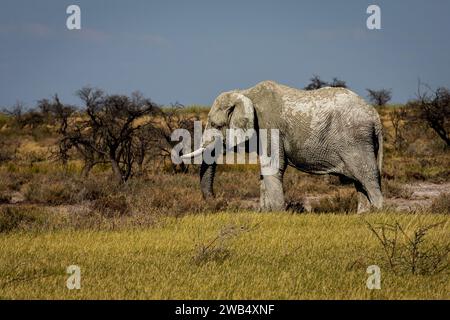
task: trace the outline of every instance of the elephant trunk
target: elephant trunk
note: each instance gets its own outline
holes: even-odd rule
[[[204,157],[200,168],[200,185],[202,193],[204,199],[213,198],[214,196],[213,185],[216,169],[216,162],[210,163],[205,162]],[[202,137],[201,147],[193,152],[181,156],[182,159],[189,159],[203,154],[203,157],[206,152],[211,152],[211,148],[214,148],[214,135],[208,131],[212,127],[207,123],[204,133]],[[213,149],[211,155],[216,154]]]
[[[214,197],[213,186],[216,169],[216,163],[208,164],[207,163],[203,161],[200,168],[200,182],[202,194],[204,199],[210,198]]]

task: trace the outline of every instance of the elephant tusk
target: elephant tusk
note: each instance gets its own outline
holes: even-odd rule
[[[181,159],[187,159],[198,156],[199,155],[203,153],[203,151],[207,148],[202,147],[198,149],[193,152],[186,154],[181,156]]]

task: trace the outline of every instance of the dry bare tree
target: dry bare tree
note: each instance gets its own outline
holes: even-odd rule
[[[308,90],[314,90],[319,89],[325,87],[336,87],[347,88],[346,82],[335,77],[331,83],[324,81],[317,75],[313,75],[312,79],[311,77],[310,79],[310,83],[303,89]]]
[[[442,140],[446,143],[447,147],[450,147],[450,89],[443,87],[438,88],[435,90],[431,89],[428,85],[422,85],[419,81],[419,87],[416,99],[407,103],[409,107],[417,110],[418,118],[426,122],[428,126],[434,130]],[[427,89],[422,92],[421,88],[423,86]]]
[[[347,88],[346,82],[335,77],[334,79],[333,77],[333,81],[328,85],[331,87]]]
[[[133,140],[138,132],[142,131],[146,127],[151,127],[154,125],[146,117],[153,115],[159,111],[159,107],[150,100],[144,97],[139,93],[133,93],[130,97],[122,95],[106,95],[101,91],[87,87],[79,90],[78,95],[86,106],[87,121],[89,126],[90,138],[87,142],[91,148],[101,157],[106,159],[110,162],[114,176],[118,182],[124,182],[131,176],[136,154],[133,149]]]
[[[310,83],[305,87],[303,88],[306,90],[314,90],[319,89],[328,85],[327,82],[323,81],[318,75],[313,75],[311,79],[310,77]]]
[[[376,105],[377,106],[383,106],[387,104],[392,98],[392,90],[388,89],[382,89],[378,90],[366,89],[368,93],[368,97],[372,104]]]
[[[403,132],[403,126],[405,121],[406,121],[407,116],[406,109],[403,107],[399,107],[401,108],[396,108],[392,110],[389,114],[389,118],[393,127],[394,131],[394,138],[393,136],[394,144],[393,142],[395,150],[399,150],[403,147],[405,140]]]
[[[33,109],[28,109],[27,111],[25,105],[21,102],[16,102],[16,104],[10,108],[3,110],[3,113],[8,114],[13,120],[11,124],[21,129],[27,127],[32,129],[38,127],[44,123],[44,118],[42,114],[39,110]]]
[[[155,137],[159,142],[154,146],[157,150],[157,155],[162,158],[164,163],[166,159],[171,157],[171,149],[179,142],[171,140],[171,135],[175,129],[185,129],[191,132],[191,136],[193,137],[194,127],[194,121],[200,120],[199,119],[198,115],[193,115],[186,112],[183,105],[179,103],[175,103],[161,111],[160,116],[161,120],[158,126],[154,128]],[[183,163],[176,165],[171,163],[172,170],[174,173],[179,172],[186,173],[189,167]]]
[[[130,96],[120,95],[108,95],[100,90],[86,87],[76,92],[84,104],[83,108],[78,109],[72,106],[63,104],[57,95],[50,99],[43,99],[38,102],[38,107],[41,117],[57,127],[57,132],[60,136],[57,152],[52,156],[66,165],[69,159],[75,155],[81,158],[84,162],[81,174],[86,177],[96,164],[110,164],[115,179],[119,182],[126,182],[134,173],[142,174],[146,163],[153,157],[160,158],[164,161],[171,157],[171,150],[179,142],[170,140],[173,130],[183,128],[193,132],[194,121],[199,119],[198,115],[193,115],[185,111],[183,106],[177,103],[163,109],[139,93],[134,93]],[[177,172],[186,172],[188,168],[185,164],[178,165],[172,164],[172,171]],[[23,116],[22,109],[18,109],[17,115]]]
[[[71,116],[75,113],[76,109],[75,107],[63,104],[56,93],[51,100],[47,99],[43,99],[38,101],[38,107],[40,111],[42,116],[46,123],[57,125],[57,133],[61,135],[62,137],[66,136],[69,124],[69,120]],[[68,153],[69,149],[64,139],[59,141],[58,147],[58,151],[53,153],[52,156],[54,159],[59,160],[66,166],[69,157]]]
[[[115,181],[122,183],[126,181],[132,176],[137,153],[134,148],[138,134],[153,126],[151,116],[159,112],[159,107],[149,99],[145,98],[139,93],[133,93],[130,97],[123,95],[108,95],[100,90],[86,87],[76,92],[84,104],[84,111],[71,119],[61,120],[61,129],[60,152],[63,158],[67,158],[69,150],[74,149],[83,157],[85,163],[82,174],[87,175],[93,166],[99,163],[110,163]]]

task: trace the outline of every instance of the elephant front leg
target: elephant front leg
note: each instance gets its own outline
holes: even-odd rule
[[[260,201],[261,211],[281,211],[285,210],[285,203],[282,179],[279,175],[274,175],[270,176],[261,176],[261,192]]]
[[[286,160],[283,145],[279,135],[278,129],[273,132],[269,129],[267,138],[262,135],[260,137],[261,141],[260,148],[261,180],[261,198],[260,202],[262,211],[282,211],[286,209],[283,187],[283,178],[286,167]]]

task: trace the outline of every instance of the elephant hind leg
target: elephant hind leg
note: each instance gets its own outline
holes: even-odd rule
[[[361,153],[354,154],[350,162],[346,163],[346,167],[349,172],[349,176],[355,181],[355,187],[358,194],[358,207],[357,212],[360,213],[368,211],[373,207],[377,209],[381,209],[383,205],[383,196],[381,192],[380,175],[375,156],[371,157],[363,157],[358,155],[368,154],[363,152]]]
[[[355,187],[357,192],[358,198],[358,202],[357,213],[361,213],[369,211],[373,207],[377,209],[381,209],[383,205],[383,197],[380,189],[378,185],[372,185],[371,183],[363,185],[360,181],[355,182]]]

